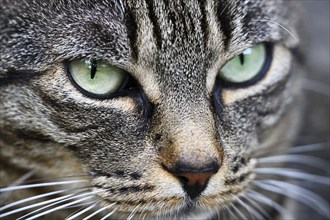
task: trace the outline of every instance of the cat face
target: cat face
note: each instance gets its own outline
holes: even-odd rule
[[[2,144],[4,149],[1,153],[8,163],[34,170],[41,176],[45,177],[83,172],[88,172],[86,185],[103,206],[117,218],[125,218],[132,215],[152,217],[200,218],[215,215],[220,209],[224,210],[252,189],[258,155],[284,151],[295,134],[298,115],[296,97],[299,72],[293,69],[297,63],[291,52],[298,47],[297,18],[294,2],[288,1],[149,1],[118,1],[87,2],[62,1],[49,3],[45,1],[4,2],[1,19],[5,25],[1,29],[1,103]]]

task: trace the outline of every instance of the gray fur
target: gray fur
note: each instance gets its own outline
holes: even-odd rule
[[[302,73],[295,71],[293,67],[302,65],[295,58],[285,57],[290,65],[283,64],[282,70],[272,70],[277,78],[266,77],[268,84],[256,83],[253,87],[254,94],[247,93],[248,87],[235,91],[228,89],[226,97],[216,77],[218,71],[227,61],[247,48],[260,42],[271,42],[288,52],[299,47],[299,37],[297,7],[293,1],[151,1],[56,1],[18,1],[0,0],[0,84],[1,160],[4,167],[13,166],[17,177],[26,170],[35,169],[38,177],[47,177],[88,171],[91,184],[107,190],[97,195],[104,200],[104,206],[112,202],[121,202],[114,206],[115,218],[126,217],[137,207],[136,211],[149,217],[190,218],[212,217],[208,207],[216,213],[216,208],[233,199],[232,194],[239,196],[245,192],[254,176],[254,163],[256,155],[271,151],[281,143],[277,153],[286,151],[295,135],[299,116],[298,79]],[[71,83],[67,76],[64,62],[78,58],[102,59],[131,73],[142,89],[132,94],[108,99],[94,99],[80,93]],[[198,200],[190,201],[184,192],[178,179],[163,167],[173,167],[180,159],[198,167],[214,159],[221,164],[220,170],[211,178],[208,186]],[[12,183],[11,170],[5,168],[3,185]],[[220,3],[225,5],[224,13],[230,23],[219,20],[221,13],[217,7]],[[226,32],[226,25],[230,26],[230,38]]]

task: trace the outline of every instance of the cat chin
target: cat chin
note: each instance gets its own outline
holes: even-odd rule
[[[133,213],[129,213],[115,212],[111,217],[111,218],[120,220],[123,219],[123,220],[130,219],[153,219],[170,220],[174,219],[181,220],[198,220],[209,219],[213,216],[216,211],[215,209],[214,212],[210,212],[210,210],[199,210],[195,209],[191,210],[183,209],[185,210],[178,210],[174,209],[176,210],[172,210],[167,213],[158,213],[156,209],[155,212],[151,213],[135,213],[133,217],[130,215]]]
[[[209,219],[213,216],[219,211],[217,210],[207,209],[199,207],[193,202],[192,203],[191,201],[184,204],[169,210],[161,210],[161,211],[156,209],[152,211],[146,212],[140,211],[142,212],[136,211],[138,212],[131,211],[133,212],[125,212],[115,211],[111,216],[111,218],[120,220],[123,219],[153,219],[170,220],[174,219],[181,220],[198,220]]]
[[[188,208],[188,209],[180,211],[171,216],[169,219],[174,219],[191,220],[189,219],[195,220],[210,219],[214,214],[214,212],[216,211],[215,209],[213,213],[212,210],[207,209],[201,209],[191,208],[193,209]]]

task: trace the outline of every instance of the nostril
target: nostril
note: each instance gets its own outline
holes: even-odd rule
[[[183,176],[176,176],[183,185],[184,185],[188,184],[189,180],[189,179]]]
[[[215,173],[182,173],[180,174],[176,174],[174,175],[178,178],[182,185],[184,190],[191,199],[193,199],[200,195],[205,188],[206,188],[209,178]]]
[[[213,176],[218,171],[220,166],[219,167],[218,163],[213,163],[209,164],[203,168],[195,168],[182,163],[176,163],[175,167],[169,168],[167,166],[163,165],[166,170],[176,176],[181,183],[185,191],[190,198],[193,199],[200,195],[202,192],[206,187],[211,176]]]

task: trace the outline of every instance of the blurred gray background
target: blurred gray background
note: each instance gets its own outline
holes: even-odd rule
[[[330,61],[329,54],[330,50],[329,43],[330,36],[329,35],[330,31],[329,16],[330,7],[329,0],[302,0],[305,11],[304,20],[306,24],[307,32],[306,57],[307,69],[306,80],[304,84],[304,90],[306,93],[307,102],[306,115],[302,132],[301,140],[298,142],[304,144],[323,142],[329,142],[329,126],[330,122],[329,115],[329,106],[330,100],[329,95],[330,91],[329,86],[329,78]]]
[[[324,144],[325,149],[321,151],[314,151],[310,153],[313,156],[320,157],[328,161],[328,167],[325,167],[325,172],[321,173],[320,171],[310,170],[310,173],[330,176],[330,149],[329,145],[330,137],[330,119],[329,115],[330,111],[330,84],[329,80],[330,76],[330,60],[329,56],[330,50],[329,41],[330,37],[329,22],[330,18],[329,14],[330,8],[330,0],[299,0],[303,4],[305,12],[304,17],[304,21],[306,25],[307,32],[306,59],[307,69],[304,84],[304,94],[306,105],[304,117],[302,119],[303,125],[301,128],[300,135],[297,140],[297,145],[320,143]],[[308,219],[317,220],[325,220],[325,217],[320,216],[314,211],[306,207],[300,211],[300,218],[296,220]],[[313,191],[317,191],[326,200],[330,203],[330,187],[308,183]]]

